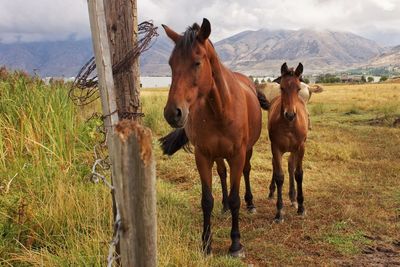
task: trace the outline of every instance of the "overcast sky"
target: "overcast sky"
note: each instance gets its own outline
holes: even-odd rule
[[[151,19],[158,25],[162,23],[166,24],[179,32],[184,31],[186,27],[194,22],[201,23],[203,16],[211,20],[212,28],[211,40],[217,41],[245,30],[255,30],[263,28],[276,29],[294,29],[307,28],[321,30],[326,29],[338,31],[349,31],[374,40],[383,45],[400,45],[400,0],[279,0],[213,0],[138,0],[139,21]],[[51,40],[60,40],[68,38],[88,38],[90,34],[86,0],[0,0],[0,42]],[[160,28],[160,35],[164,33]]]

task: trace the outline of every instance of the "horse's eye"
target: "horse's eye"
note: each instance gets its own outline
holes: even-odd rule
[[[196,61],[195,63],[195,67],[199,67],[201,63],[200,61]]]

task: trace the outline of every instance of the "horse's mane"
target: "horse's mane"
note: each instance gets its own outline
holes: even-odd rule
[[[191,26],[187,27],[186,31],[183,34],[182,38],[180,38],[180,39],[176,45],[175,49],[177,49],[181,51],[185,54],[189,53],[193,47],[193,46],[196,42],[197,34],[200,29],[200,26],[196,23],[195,23]],[[212,42],[209,40],[212,46],[213,46]]]
[[[284,76],[295,76],[295,73],[294,68],[289,68],[288,71]]]

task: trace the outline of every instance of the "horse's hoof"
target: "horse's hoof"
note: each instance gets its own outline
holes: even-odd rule
[[[204,257],[212,257],[213,255],[213,254],[211,251],[207,253],[206,252],[202,253],[204,254]]]
[[[296,209],[298,209],[298,203],[296,201],[292,201],[291,204],[291,206],[295,208]]]
[[[303,208],[302,210],[298,210],[297,213],[297,214],[303,218],[306,216],[306,212]]]
[[[203,253],[205,257],[212,256],[212,252],[211,245],[207,245],[206,247],[203,247]]]
[[[284,222],[284,218],[282,217],[276,218],[278,217],[274,218],[274,223],[279,224],[283,223]]]
[[[247,207],[247,209],[248,213],[253,214],[257,213],[256,212],[256,210],[255,206],[251,206]]]
[[[245,253],[244,248],[242,245],[241,248],[239,250],[235,251],[230,251],[229,249],[229,254],[231,257],[238,258],[245,258]]]

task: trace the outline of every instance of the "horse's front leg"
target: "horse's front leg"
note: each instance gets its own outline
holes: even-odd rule
[[[294,178],[296,158],[294,153],[291,153],[288,160],[288,164],[289,182],[289,199],[290,197],[291,205],[296,208],[297,208],[296,195],[295,185],[294,182],[295,178]]]
[[[240,152],[233,157],[228,160],[229,165],[230,169],[230,191],[228,199],[232,217],[231,239],[232,243],[229,250],[230,255],[234,257],[244,257],[244,249],[240,241],[239,221],[240,199],[239,192],[241,176],[244,167],[246,154],[245,147]]]
[[[276,202],[277,212],[275,218],[275,222],[279,223],[283,222],[283,216],[282,211],[283,207],[282,190],[283,185],[284,181],[284,177],[282,167],[282,157],[283,153],[276,147],[273,145],[271,145],[273,157],[272,162],[273,160],[273,179],[276,185],[277,189],[277,204]]]
[[[210,254],[211,252],[212,235],[211,234],[211,215],[213,208],[214,200],[212,194],[212,169],[213,161],[204,155],[196,149],[195,152],[195,156],[197,168],[199,172],[202,186],[202,193],[201,204],[203,212],[203,229],[202,238],[203,250],[205,254]]]
[[[227,185],[227,180],[226,182],[227,176],[227,170],[224,161],[224,159],[220,158],[216,160],[217,168],[218,175],[220,176],[221,185],[222,189],[222,196],[223,194],[222,203],[223,207],[222,208],[222,213],[224,214],[229,208],[228,198]]]
[[[303,144],[300,148],[296,155],[296,164],[295,177],[297,185],[297,195],[298,209],[297,213],[300,215],[304,216],[305,214],[305,209],[303,204],[304,200],[303,193],[302,185],[303,179],[303,172],[302,163],[304,155],[305,149]]]
[[[249,149],[251,150],[247,151],[243,172],[245,183],[245,200],[247,205],[247,209],[249,213],[255,213],[256,211],[255,204],[254,206],[253,200],[253,196],[251,190],[250,176],[251,166],[250,160],[251,160],[253,149]]]

